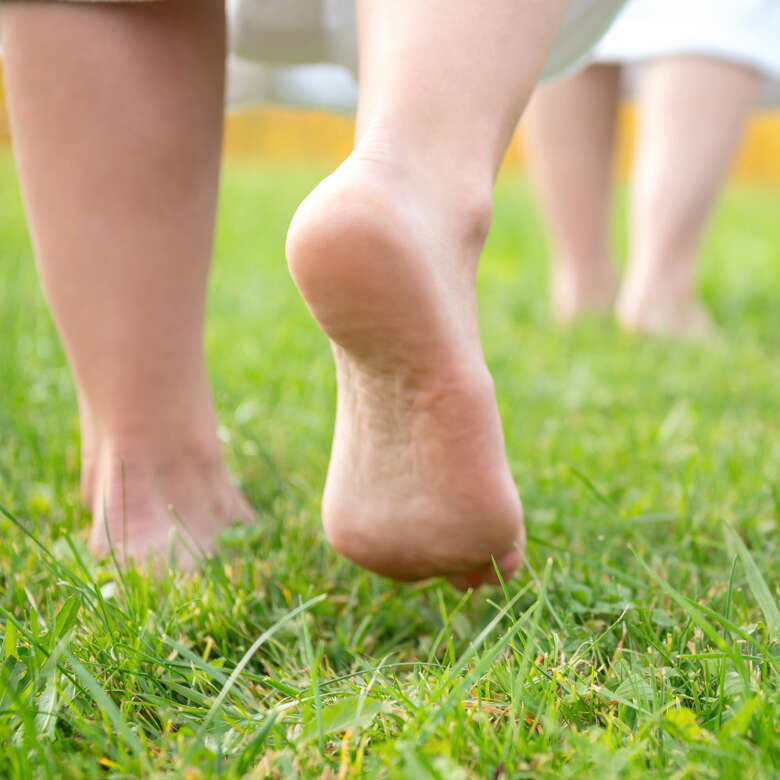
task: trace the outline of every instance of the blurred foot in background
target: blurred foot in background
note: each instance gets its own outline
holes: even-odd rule
[[[630,188],[630,256],[616,307],[617,320],[628,330],[698,339],[716,335],[717,329],[696,292],[696,267],[703,233],[725,178],[755,96],[759,78],[755,70],[739,64],[702,57],[679,57],[653,61],[644,66],[638,88],[639,131],[635,165]]]
[[[717,331],[696,290],[696,265],[703,233],[755,99],[762,72],[780,75],[780,52],[771,43],[773,29],[780,36],[780,12],[775,4],[764,2],[749,12],[733,0],[705,3],[698,0],[682,6],[669,0],[634,0],[624,10],[595,52],[591,66],[570,78],[539,88],[531,102],[525,126],[531,174],[549,233],[553,257],[551,293],[555,317],[564,324],[587,312],[606,313],[614,306],[617,319],[627,330],[677,337],[706,338]],[[625,62],[643,60],[636,88],[639,129],[634,168],[630,183],[629,254],[626,275],[618,289],[616,267],[610,252],[609,223],[615,126]]]
[[[612,308],[617,288],[617,274],[609,246],[608,231],[614,133],[619,95],[620,71],[617,67],[596,65],[571,78],[537,88],[524,119],[530,176],[535,186],[549,233],[554,260],[551,277],[551,291],[554,314],[559,323],[567,324],[584,313],[606,314]]]

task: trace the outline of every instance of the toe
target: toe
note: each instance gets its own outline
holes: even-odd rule
[[[521,560],[521,554],[519,550],[513,549],[496,559],[495,566],[493,561],[483,566],[464,573],[450,576],[447,580],[457,589],[463,591],[470,589],[475,589],[484,585],[499,585],[499,578],[496,569],[496,564],[501,574],[501,578],[505,581],[511,578],[520,566]]]

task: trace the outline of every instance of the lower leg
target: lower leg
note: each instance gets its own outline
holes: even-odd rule
[[[475,289],[477,263],[489,224],[493,181],[518,117],[530,93],[566,3],[501,0],[486,10],[464,0],[384,0],[358,3],[361,63],[361,92],[356,149],[349,159],[304,201],[292,223],[288,240],[288,258],[293,276],[315,318],[330,337],[336,361],[339,394],[333,450],[323,504],[323,520],[330,539],[341,552],[370,569],[402,580],[449,574],[460,587],[490,579],[492,555],[507,573],[517,567],[524,538],[521,507],[507,463],[495,397],[480,345]]]
[[[107,547],[106,524],[113,543],[126,541],[126,551],[138,557],[161,550],[177,523],[170,506],[205,548],[224,524],[249,512],[226,472],[216,433],[216,421],[203,358],[202,328],[219,170],[224,51],[223,13],[221,0],[170,0],[166,3],[79,5],[4,3],[3,39],[12,135],[41,279],[77,382],[83,428],[85,498],[93,508],[92,546],[103,552]]]
[[[737,145],[758,84],[755,71],[729,62],[699,57],[676,57],[647,64],[641,80],[639,96],[640,128],[636,162],[631,191],[631,253],[628,271],[618,303],[618,317],[627,328],[681,335],[697,335],[711,329],[707,315],[695,296],[695,265],[702,233]]]
[[[584,311],[605,311],[611,306],[616,284],[616,276],[608,245],[608,222],[615,124],[620,84],[620,66],[595,65],[568,79],[539,88],[531,101],[524,123],[526,144],[529,154],[530,173],[538,194],[543,216],[550,234],[553,252],[552,295],[554,311],[559,321],[568,322]]]

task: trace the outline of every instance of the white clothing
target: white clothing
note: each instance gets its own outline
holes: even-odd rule
[[[629,64],[651,59],[682,54],[694,54],[714,57],[752,67],[766,76],[762,103],[777,103],[780,96],[780,0],[628,0],[627,4],[595,49],[591,58],[592,62]]]
[[[352,111],[356,103],[357,42],[353,0],[228,0],[229,34],[230,42],[228,105],[237,108],[266,100]],[[571,71],[586,56],[617,14],[625,0],[573,0],[545,65],[542,80]]]

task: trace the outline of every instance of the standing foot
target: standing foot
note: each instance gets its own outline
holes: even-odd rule
[[[670,273],[655,275],[648,272],[641,273],[630,270],[619,293],[616,305],[616,317],[621,326],[627,331],[683,340],[706,341],[716,339],[719,331],[703,303],[694,294],[692,281],[686,279],[677,284]]]
[[[105,556],[113,549],[122,566],[133,560],[137,566],[158,566],[172,560],[177,569],[190,570],[204,557],[214,552],[217,537],[230,526],[238,523],[247,524],[256,521],[254,513],[230,477],[218,446],[212,452],[199,448],[182,446],[166,456],[159,448],[123,443],[106,442],[95,448],[92,473],[92,494],[88,499],[92,509],[93,521],[90,538],[90,549],[98,556]]]
[[[471,200],[475,189],[432,183],[401,165],[361,157],[359,150],[315,190],[296,212],[288,235],[287,254],[291,273],[314,318],[330,338],[337,370],[338,400],[333,448],[322,508],[324,529],[335,549],[361,566],[405,582],[444,574],[461,589],[494,580],[493,559],[505,576],[518,568],[525,540],[521,504],[508,466],[492,380],[485,363],[479,338],[475,284],[477,262],[490,220],[490,195],[467,204],[452,192],[468,192]]]
[[[617,276],[613,265],[608,259],[597,264],[591,265],[576,264],[560,261],[555,262],[552,274],[552,299],[553,313],[557,322],[562,325],[570,324],[579,317],[586,314],[604,315],[610,311],[613,305],[617,289]]]

